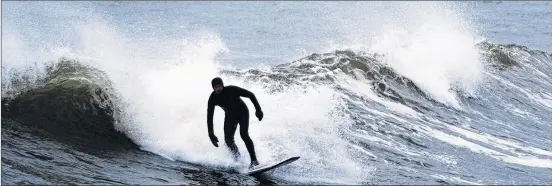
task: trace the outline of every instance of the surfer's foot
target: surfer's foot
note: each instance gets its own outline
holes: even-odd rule
[[[259,165],[258,161],[252,161],[250,165],[250,168],[252,168],[258,165]]]

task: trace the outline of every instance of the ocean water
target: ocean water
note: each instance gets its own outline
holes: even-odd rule
[[[53,2],[45,1],[29,2],[3,1],[2,9],[2,184],[335,184],[552,184],[552,57],[552,2],[222,2]],[[251,117],[250,132],[261,164],[293,156],[302,156],[298,161],[258,176],[243,175],[249,161],[245,147],[237,133],[236,141],[243,157],[235,163],[225,146],[213,147],[207,135],[206,110],[211,78],[221,76],[225,83],[240,86],[255,93],[265,114],[263,122]],[[215,134],[222,140],[223,111],[215,109]],[[252,112],[253,104],[244,98]]]

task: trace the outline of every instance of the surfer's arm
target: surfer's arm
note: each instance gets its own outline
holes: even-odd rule
[[[214,134],[213,127],[213,121],[214,109],[215,105],[214,105],[212,100],[212,96],[210,96],[208,101],[207,116],[207,122],[208,134],[210,135]]]
[[[239,96],[244,97],[246,97],[250,99],[254,105],[254,106],[257,111],[261,111],[261,109],[260,105],[257,100],[255,95],[251,92],[245,89],[235,86],[236,90],[237,91]]]

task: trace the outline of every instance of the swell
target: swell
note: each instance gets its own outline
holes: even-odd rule
[[[272,67],[269,71],[263,71],[258,69],[236,70],[223,70],[222,73],[233,76],[242,76],[246,81],[255,82],[260,80],[270,90],[274,92],[282,91],[291,85],[300,86],[309,86],[299,82],[310,82],[316,84],[330,84],[337,85],[336,88],[348,94],[352,94],[355,90],[347,90],[338,86],[336,83],[337,79],[335,73],[343,73],[354,79],[363,81],[372,85],[373,91],[379,95],[393,100],[400,103],[415,106],[415,109],[428,109],[420,104],[421,101],[429,101],[435,104],[442,105],[434,100],[414,82],[410,79],[400,74],[390,67],[382,62],[385,55],[376,53],[366,52],[355,52],[348,50],[336,50],[338,51],[320,54],[315,53],[290,63],[283,64]],[[513,44],[496,44],[488,42],[483,42],[476,44],[483,59],[486,64],[495,70],[502,71],[511,70],[517,67],[522,67],[525,62],[533,63],[536,61],[545,62],[541,64],[548,65],[552,60],[552,54],[536,50],[533,50],[527,47]],[[472,96],[463,94],[453,89],[468,99],[472,99]]]
[[[23,72],[12,73],[11,82],[3,82],[3,87],[11,87],[2,96],[2,119],[12,119],[36,129],[42,130],[50,134],[53,138],[70,145],[88,150],[101,149],[119,149],[136,148],[136,144],[123,134],[114,128],[119,110],[115,104],[116,100],[111,83],[106,74],[99,70],[82,64],[74,60],[62,58],[58,61],[50,63],[44,70],[44,75],[32,80]]]
[[[312,82],[318,84],[324,84],[335,83],[336,79],[332,72],[342,72],[350,76],[355,79],[363,78],[370,81],[377,92],[388,97],[394,98],[398,101],[402,101],[401,97],[394,89],[390,89],[388,82],[393,82],[409,88],[425,96],[423,91],[409,79],[397,74],[393,69],[381,63],[382,55],[362,52],[358,53],[348,50],[339,50],[334,52],[319,54],[314,53],[291,63],[283,64],[275,66],[268,72],[264,72],[260,70],[254,69],[247,70],[243,72],[227,70],[223,71],[224,74],[239,76],[245,73],[245,80],[250,81],[255,81],[259,79],[271,86],[271,90],[276,91],[283,90],[280,88],[292,85],[302,85],[298,82]]]
[[[552,55],[542,51],[537,50],[533,50],[525,46],[514,44],[507,44],[505,45],[501,44],[497,44],[486,42],[477,43],[477,47],[481,50],[481,55],[485,56],[485,60],[494,67],[495,67],[501,70],[511,69],[515,67],[520,67],[524,61],[545,61],[549,62],[552,61]]]

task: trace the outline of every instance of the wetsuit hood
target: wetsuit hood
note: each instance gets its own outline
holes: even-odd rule
[[[217,78],[212,79],[211,83],[213,88],[216,84],[217,85],[221,84],[219,85],[224,86],[223,81],[220,77],[215,77]]]

